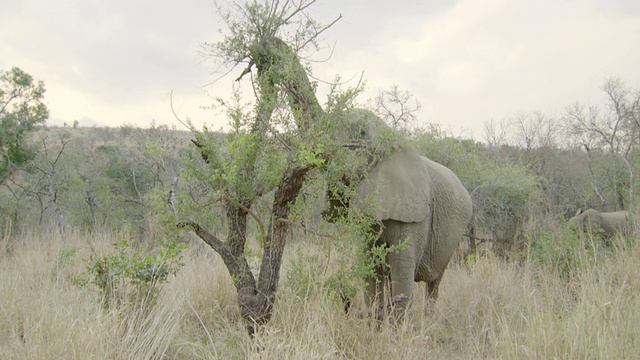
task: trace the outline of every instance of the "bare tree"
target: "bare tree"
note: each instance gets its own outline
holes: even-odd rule
[[[64,153],[70,141],[70,135],[67,133],[61,133],[57,136],[59,145],[55,146],[45,133],[41,140],[41,144],[42,150],[38,157],[31,163],[31,167],[34,171],[29,182],[13,182],[12,186],[21,188],[23,192],[34,198],[37,202],[39,206],[38,224],[42,226],[46,218],[47,213],[51,208],[55,213],[59,231],[62,236],[66,236],[63,208],[61,199],[62,189],[68,183],[68,179],[63,174],[61,160]]]
[[[516,142],[524,145],[526,151],[530,151],[537,148],[553,148],[557,147],[561,128],[561,123],[555,119],[541,112],[534,112],[525,114],[519,114],[512,119],[511,123],[515,130]]]
[[[621,161],[628,175],[628,180],[619,177],[609,173],[612,177],[611,181],[616,193],[616,207],[620,209],[629,208],[634,198],[635,188],[634,184],[635,180],[636,164],[633,163],[633,155],[638,146],[640,130],[640,121],[638,120],[640,108],[640,94],[629,89],[622,80],[616,77],[611,77],[605,81],[602,89],[606,96],[604,109],[594,106],[588,106],[576,103],[566,110],[566,122],[571,135],[581,142],[582,146],[588,154],[590,161],[592,157],[592,151],[596,149],[602,149],[608,154],[610,159],[609,166],[615,165],[617,161]],[[591,167],[594,189],[600,194],[598,185],[601,181],[596,176],[595,170]],[[601,197],[603,202],[605,206],[605,198]]]
[[[498,147],[507,144],[508,124],[507,120],[503,120],[498,123],[493,119],[489,119],[485,124],[485,134],[484,139],[489,147],[492,148]]]
[[[390,127],[407,135],[411,130],[413,125],[417,120],[416,113],[421,109],[422,105],[414,96],[410,91],[406,90],[403,91],[399,89],[398,85],[392,85],[390,89],[381,91],[371,102],[371,106],[374,113],[384,120]]]

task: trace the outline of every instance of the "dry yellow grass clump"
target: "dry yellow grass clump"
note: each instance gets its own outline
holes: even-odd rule
[[[616,359],[637,358],[640,350],[640,245],[628,242],[596,257],[585,253],[578,271],[568,276],[530,261],[517,266],[491,256],[484,257],[469,266],[451,265],[443,280],[439,300],[427,304],[420,295],[424,293],[421,285],[406,322],[398,326],[376,325],[356,314],[343,314],[341,303],[312,283],[305,293],[294,289],[283,279],[273,319],[251,339],[246,333],[236,310],[235,292],[225,268],[212,251],[197,244],[185,252],[185,267],[162,288],[157,304],[148,311],[105,310],[100,304],[97,292],[91,285],[80,286],[72,279],[84,271],[86,265],[82,260],[91,254],[89,244],[99,253],[115,241],[112,235],[72,236],[64,241],[52,232],[14,239],[5,237],[0,247],[0,359],[361,359],[414,359],[437,358],[488,359]],[[310,245],[298,242],[291,247],[304,247],[308,252]],[[364,311],[359,301],[354,312]]]

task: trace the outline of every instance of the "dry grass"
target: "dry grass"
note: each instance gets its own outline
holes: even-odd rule
[[[80,260],[90,255],[86,237],[74,236],[65,241],[50,233],[3,241],[0,256],[0,359],[7,359],[380,359],[414,359],[437,358],[478,359],[637,359],[640,348],[640,245],[629,244],[602,256],[587,258],[578,273],[569,279],[558,275],[553,270],[531,265],[517,266],[489,256],[469,267],[451,266],[442,284],[440,298],[434,303],[426,304],[422,297],[423,287],[416,285],[418,296],[405,323],[397,327],[383,325],[377,328],[368,320],[343,313],[339,302],[311,285],[307,296],[299,296],[283,281],[273,320],[252,339],[246,335],[238,316],[234,289],[220,260],[205,248],[191,248],[185,255],[186,266],[162,290],[158,304],[150,313],[126,314],[104,311],[93,288],[75,286],[69,279],[83,271],[85,264]],[[89,239],[99,252],[114,240],[108,235]]]

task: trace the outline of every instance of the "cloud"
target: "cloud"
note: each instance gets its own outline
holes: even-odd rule
[[[0,59],[11,59],[11,63],[0,63],[3,68],[18,66],[45,82],[48,89],[47,98],[54,116],[74,118],[88,116],[104,124],[117,124],[123,118],[135,118],[135,122],[148,122],[159,113],[171,117],[167,93],[174,89],[193,98],[194,89],[202,97],[200,86],[207,82],[207,68],[201,65],[196,55],[200,43],[212,35],[214,11],[212,2],[197,0],[184,1],[179,4],[173,1],[77,1],[55,2],[39,0],[21,2],[10,12],[0,15],[1,30]]]
[[[633,85],[640,83],[640,45],[633,36],[640,33],[640,3],[634,0],[568,0],[564,1],[530,0],[386,1],[325,0],[313,5],[312,16],[327,24],[342,13],[343,19],[323,35],[328,46],[335,44],[335,50],[329,62],[312,64],[314,75],[324,81],[332,81],[336,73],[355,87],[363,71],[368,90],[361,97],[362,102],[394,84],[413,93],[424,105],[419,115],[423,125],[428,121],[437,121],[446,127],[470,129],[479,138],[484,122],[491,118],[501,119],[522,111],[545,110],[557,111],[575,100],[598,101],[600,94],[598,87],[607,76],[619,75]],[[144,123],[154,119],[159,123],[171,122],[173,118],[169,106],[168,93],[173,90],[182,116],[190,116],[198,123],[226,123],[214,113],[200,110],[211,102],[201,87],[222,75],[211,62],[197,56],[200,43],[216,41],[220,35],[217,30],[224,27],[216,16],[213,2],[209,0],[186,0],[179,3],[168,0],[113,1],[75,0],[56,2],[41,0],[23,0],[7,4],[0,15],[0,69],[16,65],[45,82],[52,116],[71,122],[75,119],[90,118],[101,124]],[[230,94],[234,73],[205,89],[217,96]],[[313,58],[322,59],[330,54],[326,50]],[[329,86],[322,84],[322,101]]]
[[[377,59],[385,59],[387,67],[402,67],[404,79],[394,79],[389,77],[387,81],[404,82],[425,104],[423,117],[445,124],[470,128],[478,135],[482,132],[482,124],[486,119],[508,117],[519,111],[529,111],[541,109],[560,110],[571,102],[577,100],[591,101],[597,99],[599,85],[609,75],[618,74],[635,82],[640,74],[631,63],[640,61],[637,42],[628,35],[640,32],[640,17],[621,11],[621,3],[615,5],[599,1],[517,1],[495,0],[481,2],[468,0],[457,2],[455,6],[443,9],[434,15],[426,16],[421,24],[407,23],[402,31],[393,30],[396,35],[378,44],[378,54],[385,50],[389,55],[385,57],[362,55],[361,59],[368,58],[375,64]]]

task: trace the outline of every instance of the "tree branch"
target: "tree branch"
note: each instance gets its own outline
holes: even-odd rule
[[[302,49],[314,40],[322,33],[331,27],[340,20],[342,19],[342,15],[341,13],[338,17],[329,24],[325,26],[318,31],[311,37],[304,42],[303,44],[296,48],[296,53],[301,49]]]
[[[251,59],[249,63],[243,72],[234,80],[237,82],[241,80],[244,76],[251,73],[251,69],[254,64],[254,61],[252,60]]]
[[[216,236],[210,233],[204,229],[198,224],[192,221],[188,221],[186,222],[179,222],[177,225],[178,228],[183,228],[188,227],[192,229],[201,239],[211,247],[219,254],[224,257],[227,256],[232,256],[227,249],[224,242]]]

